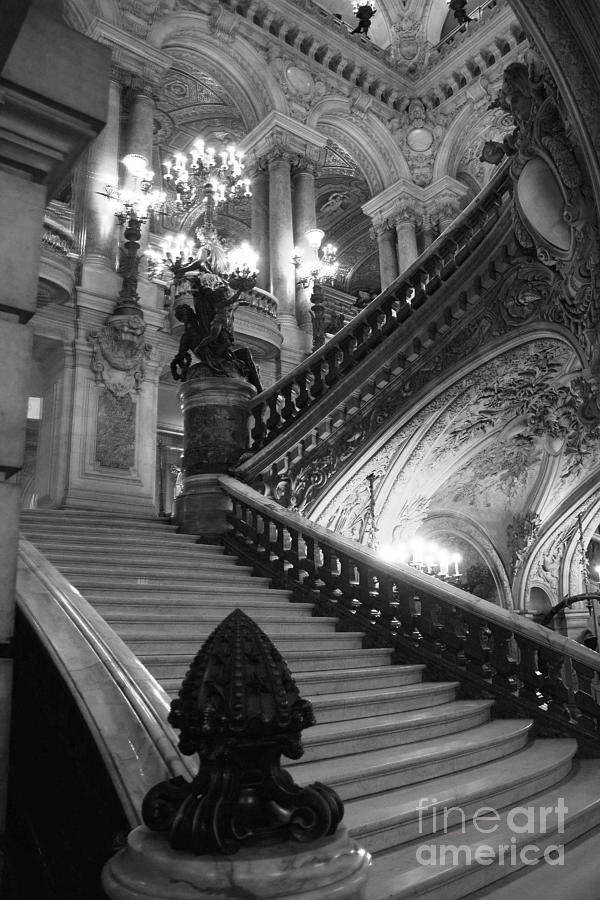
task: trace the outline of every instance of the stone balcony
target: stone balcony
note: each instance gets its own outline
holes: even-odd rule
[[[71,298],[75,282],[75,266],[78,255],[75,251],[75,237],[72,228],[72,211],[68,205],[53,200],[46,210],[43,224],[39,279],[38,286],[38,305],[43,306],[51,303],[64,304]]]

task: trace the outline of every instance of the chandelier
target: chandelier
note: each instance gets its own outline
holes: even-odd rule
[[[213,147],[206,146],[204,139],[198,136],[192,144],[193,152],[187,154],[177,153],[163,164],[165,168],[164,179],[167,184],[176,194],[175,207],[177,211],[187,211],[202,200],[206,201],[206,188],[210,184],[213,202],[217,204],[228,199],[237,199],[251,196],[250,180],[243,177],[244,166],[242,152],[237,150],[233,144],[218,153]]]
[[[316,228],[308,230],[305,234],[306,241],[314,256],[314,262],[305,263],[302,250],[296,247],[294,251],[293,262],[297,270],[297,283],[306,289],[312,283],[333,283],[339,266],[336,258],[337,249],[331,242],[320,248],[325,234],[322,230]]]
[[[450,552],[431,541],[419,538],[415,538],[405,543],[396,543],[381,546],[377,551],[379,556],[387,562],[392,563],[401,562],[407,564],[423,573],[439,578],[445,581],[454,581],[462,576],[458,566],[462,560],[460,554]]]
[[[216,258],[214,243],[208,242],[196,244],[184,234],[165,236],[159,251],[150,250],[147,254],[149,276],[156,280],[165,278],[167,274],[177,294],[188,276],[204,271],[217,275],[234,290],[245,292],[255,287],[258,274],[258,255],[246,241],[233,248],[225,249],[215,232],[215,241],[219,243],[220,255]]]

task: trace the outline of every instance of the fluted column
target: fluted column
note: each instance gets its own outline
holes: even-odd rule
[[[119,179],[118,165],[119,153],[119,138],[121,99],[120,71],[113,66],[109,89],[108,118],[105,126],[90,148],[87,178],[85,209],[85,241],[83,265],[83,282],[86,283],[87,268],[95,268],[116,270],[117,245],[114,210],[103,193],[108,185],[117,187]]]
[[[266,291],[271,292],[270,254],[269,237],[269,180],[268,167],[266,161],[260,160],[251,173],[252,183],[251,214],[251,243],[258,255],[258,261],[259,273],[256,286]]]
[[[396,230],[397,248],[397,253],[399,272],[401,275],[418,257],[418,252],[416,236],[416,226],[420,220],[418,215],[411,207],[405,207],[396,212],[394,218],[394,222]]]
[[[381,220],[373,224],[378,244],[381,287],[382,291],[397,278],[399,273],[398,260],[395,231],[389,220]]]
[[[303,160],[294,169],[292,177],[293,234],[295,246],[301,249],[305,263],[309,265],[317,261],[317,252],[307,244],[305,235],[307,231],[316,228],[315,184],[315,165],[309,161]],[[300,327],[308,331],[312,331],[310,293],[310,288],[304,288],[300,285],[296,287],[296,318]]]
[[[269,159],[269,218],[271,290],[278,300],[279,316],[288,322],[293,319],[295,324],[295,284],[294,269],[292,261],[294,248],[291,191],[291,158],[287,153],[276,151]]]

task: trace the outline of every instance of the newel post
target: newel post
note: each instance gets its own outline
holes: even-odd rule
[[[182,405],[184,424],[184,445],[182,461],[183,488],[175,503],[175,519],[181,532],[198,535],[204,542],[218,541],[227,528],[226,517],[229,510],[229,501],[218,485],[218,477],[235,465],[249,448],[249,402],[261,388],[256,368],[248,348],[234,347],[233,314],[243,291],[233,289],[216,275],[204,273],[189,279],[194,306],[183,304],[175,308],[175,315],[185,324],[179,351],[170,365],[174,378],[182,381],[179,396]]]
[[[346,900],[364,900],[371,855],[357,845],[339,825],[345,809],[334,790],[318,782],[300,787],[281,765],[281,754],[296,760],[303,755],[301,731],[315,723],[311,703],[302,698],[286,664],[268,636],[238,608],[213,631],[194,660],[172,705],[168,721],[180,731],[179,748],[184,755],[199,754],[200,770],[190,783],[180,776],[154,786],[143,800],[142,815],[145,824],[131,831],[126,847],[109,860],[102,873],[103,888],[111,900],[240,900]]]

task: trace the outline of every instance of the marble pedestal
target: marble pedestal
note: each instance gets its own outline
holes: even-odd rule
[[[249,447],[248,424],[248,402],[256,393],[256,389],[241,377],[220,377],[212,375],[201,365],[190,368],[187,381],[182,385],[179,394],[183,409],[184,427],[184,448],[182,460],[183,491],[175,500],[175,519],[181,532],[198,535],[203,542],[216,541],[226,531],[227,499],[218,486],[218,475],[227,472]]]
[[[233,856],[211,854],[200,856],[171,849],[166,837],[140,826],[130,833],[126,847],[108,861],[103,870],[102,881],[104,889],[111,900],[236,900],[244,896],[245,900],[359,900],[364,899],[371,855],[355,843],[342,827],[331,837],[304,844],[292,842],[243,849]]]

